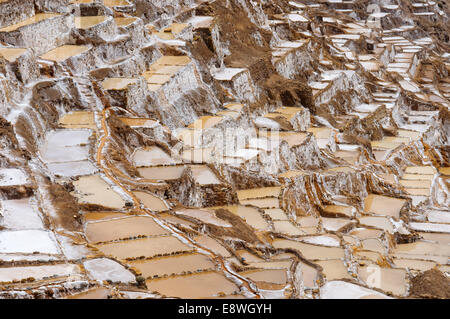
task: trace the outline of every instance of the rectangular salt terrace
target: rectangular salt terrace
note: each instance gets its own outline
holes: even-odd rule
[[[36,252],[43,254],[59,254],[55,239],[53,234],[47,231],[41,230],[5,230],[0,232],[0,253],[17,253],[32,254]]]
[[[221,184],[221,182],[208,166],[200,165],[198,166],[190,166],[195,181],[201,185],[216,184]]]
[[[286,234],[290,236],[298,236],[305,235],[305,232],[300,229],[300,228],[295,226],[292,222],[288,221],[273,221],[274,231],[278,233]]]
[[[14,267],[0,268],[0,282],[11,282],[16,280],[19,281],[23,279],[32,278],[36,280],[41,280],[45,277],[62,277],[74,275],[80,273],[80,270],[78,266],[73,264],[59,264],[55,265],[28,266],[22,267]]]
[[[82,161],[88,159],[89,155],[89,148],[86,146],[77,146],[57,147],[46,144],[42,147],[40,151],[41,157],[43,161],[48,163],[51,162],[55,162],[61,163],[61,162]]]
[[[153,167],[148,167],[138,168],[138,171],[141,176],[146,179],[163,180],[172,180],[180,178],[186,166],[182,165],[178,165],[180,166],[175,166]]]
[[[98,171],[97,167],[90,162],[86,160],[82,161],[74,161],[55,163],[48,163],[46,164],[48,168],[52,174],[57,175],[64,177],[70,177],[90,175],[94,174]]]
[[[46,136],[47,140],[47,143],[54,147],[62,147],[79,145],[88,144],[90,135],[93,133],[89,130],[85,130],[81,129],[82,130],[58,130],[49,132]]]
[[[171,65],[184,66],[188,64],[191,61],[189,57],[187,56],[163,56],[156,61],[155,64],[164,65]]]
[[[3,217],[0,216],[0,226],[10,229],[43,229],[44,227],[41,219],[37,210],[31,203],[30,198],[23,198],[25,199],[11,200],[5,200],[1,202],[1,204]]]
[[[91,222],[87,224],[85,231],[86,236],[89,242],[104,242],[140,236],[150,236],[167,235],[171,232],[159,226],[151,217],[137,216],[135,217],[131,217],[95,222]]]
[[[72,193],[74,196],[78,198],[81,203],[96,205],[118,209],[124,208],[125,204],[125,200],[104,181],[100,176],[96,175],[89,176],[84,176],[73,182],[75,189]]]
[[[414,174],[419,174],[434,175],[436,172],[435,168],[432,166],[410,166],[405,169],[405,173]]]
[[[76,16],[75,18],[74,16],[75,27],[79,29],[88,29],[99,24],[104,22],[109,17],[105,16]]]
[[[27,51],[26,49],[16,48],[2,48],[4,47],[0,48],[0,56],[1,56],[7,60],[9,62],[13,62]]]
[[[44,20],[59,16],[61,16],[61,14],[47,13],[39,13],[34,16],[18,23],[5,27],[0,29],[0,32],[10,32],[15,31],[22,27],[31,25],[39,22]]]
[[[130,18],[122,18],[118,17],[120,18],[114,18],[114,20],[117,26],[121,27],[125,27],[132,24],[140,19],[132,17]]]
[[[400,199],[386,196],[370,194],[366,198],[364,202],[364,209],[365,213],[374,213],[372,214],[391,216],[397,218],[399,218],[401,210],[407,201],[404,199]]]
[[[171,156],[159,147],[157,146],[152,146],[150,147],[136,150],[132,157],[134,162],[137,167],[146,166],[171,165],[179,163],[179,161],[174,160]]]
[[[74,112],[68,113],[62,116],[59,120],[59,125],[60,125],[67,128],[85,128],[96,129],[95,118],[95,116],[93,112],[85,111],[78,111]]]
[[[159,279],[147,280],[146,284],[149,291],[156,291],[169,297],[188,298],[194,298],[194,299],[210,297],[216,297],[222,293],[229,295],[240,290],[231,280],[230,282],[222,273],[216,272],[205,272],[203,273],[195,274],[184,276],[171,277]]]
[[[175,237],[171,236],[164,236],[160,237],[154,237],[143,239],[130,240],[97,245],[96,247],[106,255],[111,255],[119,259],[123,260],[128,258],[133,259],[143,256],[148,257],[153,257],[160,254],[166,254],[170,255],[171,253],[192,251],[193,248],[185,244]]]
[[[86,46],[70,45],[63,45],[46,53],[39,57],[42,59],[56,62],[60,62],[64,61],[69,58],[86,52],[90,50],[90,48]]]
[[[106,78],[102,83],[103,88],[106,90],[122,90],[127,89],[129,85],[135,84],[137,83],[137,79],[131,78]]]
[[[215,268],[214,263],[206,256],[201,254],[197,254],[193,254],[179,255],[173,256],[153,258],[149,260],[139,260],[128,262],[131,266],[139,270],[145,278],[152,277],[156,275],[160,277],[166,275],[179,274],[190,271],[194,272],[200,270],[211,270]]]
[[[279,196],[281,191],[281,187],[277,186],[273,187],[255,188],[254,189],[238,190],[237,192],[239,200],[243,200],[253,198],[275,197]]]
[[[280,138],[288,143],[290,147],[294,147],[302,144],[305,140],[307,136],[307,134],[306,133],[288,132],[280,132],[279,137],[280,135]]]
[[[168,210],[169,208],[165,202],[160,198],[153,194],[144,192],[133,192],[133,193],[142,203],[145,207],[153,211],[159,212]]]
[[[25,174],[22,170],[14,168],[0,168],[0,187],[3,186],[10,186],[23,185],[28,183],[29,181],[28,177]]]
[[[156,62],[156,63],[151,66],[150,67],[149,71],[145,72],[144,73],[144,77],[148,77],[155,74],[165,75],[169,75],[171,76],[175,74],[185,67],[182,65],[166,65],[160,64]]]

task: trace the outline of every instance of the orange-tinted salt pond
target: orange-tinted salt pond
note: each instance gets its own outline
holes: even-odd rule
[[[200,254],[184,254],[173,256],[152,258],[148,260],[137,260],[128,262],[129,265],[139,270],[145,278],[151,277],[156,275],[161,276],[175,274],[180,274],[183,272],[213,269],[215,266],[211,259],[204,255]]]
[[[146,179],[161,180],[172,180],[179,179],[184,171],[185,167],[184,165],[179,165],[175,166],[170,166],[148,167],[144,167],[138,168],[138,171],[141,176]]]
[[[133,192],[134,195],[140,200],[141,200],[145,207],[153,211],[158,211],[156,212],[168,210],[169,208],[164,201],[155,195],[149,193],[143,192]]]
[[[120,259],[144,257],[152,257],[159,254],[169,254],[177,252],[192,251],[193,248],[185,244],[178,239],[172,236],[162,236],[160,237],[156,237],[118,242],[96,245],[96,247],[106,255],[111,255],[116,258]]]
[[[237,193],[239,201],[244,200],[257,198],[272,197],[278,197],[281,191],[281,187],[275,186],[277,187],[270,187],[258,188],[242,190],[238,190]]]
[[[86,227],[85,234],[90,242],[103,242],[138,236],[140,235],[145,236],[154,236],[158,235],[169,234],[169,232],[160,226],[150,217],[138,216],[136,217],[128,217],[97,222],[88,223]]]
[[[402,208],[405,204],[406,200],[386,196],[370,194],[366,198],[364,202],[364,209],[365,213],[371,213],[379,215],[385,215],[394,217],[399,219],[400,212]]]
[[[239,272],[239,276],[240,275],[249,279],[255,282],[257,286],[263,289],[280,289],[284,287],[287,283],[287,273],[285,269],[257,269],[255,270],[251,270]]]
[[[67,299],[107,299],[108,297],[111,293],[110,289],[101,287],[97,288],[91,289],[90,290],[73,295],[67,297]]]
[[[226,278],[223,274],[216,272],[204,272],[204,273],[182,276],[173,277],[158,279],[147,280],[146,283],[149,291],[156,291],[169,297],[190,298],[199,298],[216,296],[219,294],[231,294],[239,291],[238,287],[232,282]]]
[[[72,182],[76,190],[71,193],[78,198],[80,202],[90,204],[98,205],[112,208],[116,209],[120,209],[125,206],[125,200],[106,183],[100,176],[96,175],[87,176],[81,177],[76,181]]]
[[[338,260],[329,260],[317,261],[316,263],[322,267],[323,269],[323,273],[327,279],[327,280],[346,279],[352,279],[352,277],[349,273],[347,268],[342,260],[336,259]]]
[[[201,185],[215,184],[219,184],[221,183],[217,176],[214,173],[210,168],[204,165],[193,165],[191,166],[190,167],[195,181]]]

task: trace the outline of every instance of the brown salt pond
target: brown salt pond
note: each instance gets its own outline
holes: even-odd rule
[[[0,32],[10,32],[15,31],[20,28],[26,26],[37,23],[44,20],[55,17],[60,16],[61,16],[61,14],[47,13],[39,13],[34,16],[20,22],[0,29]]]
[[[75,190],[71,193],[82,203],[98,205],[105,207],[109,207],[115,209],[122,209],[125,205],[125,200],[108,185],[100,176],[96,175],[89,176],[84,176],[73,182]]]
[[[185,244],[178,239],[172,236],[163,236],[161,237],[156,237],[118,242],[96,245],[96,247],[106,255],[110,255],[117,259],[138,258],[142,256],[147,257],[153,257],[160,254],[165,254],[169,255],[173,253],[193,251],[193,248]]]
[[[369,216],[367,217],[363,217],[359,218],[359,221],[361,225],[371,226],[377,228],[382,229],[392,234],[394,233],[394,228],[392,224],[388,218],[384,217],[373,216]]]
[[[376,265],[372,265],[368,266],[358,267],[358,275],[369,287],[373,288],[377,288],[387,292],[391,292],[395,295],[402,296],[406,294],[407,290],[407,286],[406,271],[402,269],[382,268]]]
[[[242,200],[258,198],[271,197],[277,197],[279,196],[281,191],[281,187],[275,186],[277,187],[270,187],[258,188],[242,190],[238,190],[237,193],[238,197],[240,201]]]
[[[298,236],[305,235],[306,233],[289,221],[274,221],[273,223],[275,232],[285,234],[291,236]]]
[[[337,215],[337,216],[341,215],[342,216],[353,217],[356,212],[356,210],[354,207],[350,206],[329,205],[328,205],[324,207],[324,211],[329,214],[333,215]]]
[[[301,242],[291,240],[281,239],[275,239],[272,244],[276,248],[289,248],[298,250],[305,258],[313,260],[344,259],[344,249],[335,247],[327,247],[315,245],[306,244]]]
[[[153,211],[159,212],[168,210],[169,208],[165,202],[163,200],[156,196],[152,194],[144,192],[133,192],[133,193],[142,203],[145,207]]]
[[[212,127],[220,123],[224,118],[220,116],[202,116],[189,125],[188,124],[188,128],[203,129],[207,129]]]
[[[266,209],[264,210],[265,214],[269,216],[272,220],[288,220],[288,217],[284,211],[280,209],[276,208],[272,209]]]
[[[76,16],[75,18],[74,16],[75,27],[79,29],[88,29],[101,23],[107,20],[108,16]]]
[[[180,162],[179,161],[175,161],[172,157],[158,146],[153,146],[141,149],[137,149],[134,153],[132,157],[134,162],[137,167],[144,166],[172,165]]]
[[[112,294],[111,293],[110,289],[102,287],[91,289],[90,290],[76,294],[67,297],[67,299],[108,299],[108,296]]]
[[[298,266],[296,267],[299,267],[302,275],[302,279],[304,287],[307,289],[313,289],[317,287],[318,285],[317,281],[319,277],[319,273],[317,269],[309,265],[302,262],[299,262]]]
[[[215,207],[214,209],[222,208],[228,210],[234,214],[242,218],[249,225],[257,230],[264,231],[268,230],[269,226],[267,222],[256,208],[243,206],[237,205],[239,206],[231,206]]]
[[[40,56],[41,59],[48,60],[56,62],[61,62],[66,60],[69,58],[86,52],[89,51],[89,47],[85,46],[71,45],[64,45],[62,46],[54,49]]]
[[[185,254],[183,255],[178,255],[174,256],[153,258],[148,260],[137,260],[128,262],[129,265],[139,270],[145,278],[156,276],[154,275],[160,276],[176,274],[178,275],[188,271],[192,272],[208,270],[214,269],[215,266],[211,259],[204,255],[200,254]]]
[[[348,279],[352,279],[352,277],[349,273],[347,267],[342,260],[336,259],[338,260],[329,260],[317,261],[316,263],[322,267],[323,269],[323,273],[327,279],[327,280]]]
[[[370,194],[365,198],[364,203],[364,212],[370,214],[382,215],[391,216],[397,218],[399,218],[401,210],[407,201],[405,199],[401,199],[380,195]]]
[[[355,221],[347,219],[341,218],[327,218],[323,217],[322,220],[322,224],[324,229],[328,231],[339,232],[349,228],[352,228],[355,223]]]
[[[62,116],[59,120],[59,125],[66,128],[72,128],[76,129],[83,128],[96,129],[95,117],[93,112],[83,111],[77,111],[75,112],[68,113]]]
[[[85,232],[87,238],[89,242],[104,242],[139,236],[154,236],[167,234],[171,233],[160,226],[150,217],[137,216],[135,217],[128,217],[97,222],[91,222],[87,224]]]
[[[405,258],[427,260],[432,260],[443,264],[447,263],[448,259],[450,256],[450,245],[442,245],[437,243],[422,241],[416,241],[418,242],[403,244],[398,244],[393,250],[392,254],[396,257],[401,258]]]
[[[217,272],[204,272],[204,273],[182,276],[173,277],[158,279],[147,280],[146,284],[149,291],[156,291],[159,293],[169,297],[188,298],[197,299],[195,298],[213,297],[221,294],[230,294],[238,292],[239,288],[222,274]]]
[[[172,180],[179,179],[184,171],[185,167],[184,165],[179,165],[175,166],[168,166],[148,167],[144,167],[138,168],[138,171],[141,176],[146,179],[157,180]]]
[[[405,259],[393,258],[393,262],[396,267],[398,268],[402,268],[420,271],[426,271],[435,267],[436,263],[431,261],[420,260],[410,259]]]
[[[124,27],[129,25],[135,22],[136,21],[138,21],[138,18],[134,17],[125,17],[127,18],[120,17],[116,17],[118,18],[114,18],[114,20],[117,26],[120,27]]]
[[[129,85],[135,84],[139,81],[138,80],[134,78],[108,78],[102,81],[102,85],[103,89],[108,90],[123,90],[127,89]]]
[[[204,165],[193,165],[189,167],[191,168],[193,177],[198,184],[202,185],[217,184],[221,184],[221,182],[215,174],[208,166]]]
[[[110,219],[115,218],[127,217],[128,215],[124,213],[116,212],[84,212],[83,215],[86,222],[95,221],[106,220]]]
[[[287,271],[284,269],[257,269],[255,270],[251,270],[239,272],[239,276],[240,275],[247,278],[256,283],[257,287],[261,289],[268,289],[270,290],[281,289],[286,286],[287,282]]]
[[[7,61],[12,63],[13,62],[27,51],[26,49],[18,48],[9,48],[4,47],[0,48],[0,56],[1,56],[7,60]]]
[[[212,238],[206,235],[198,235],[200,236],[195,236],[193,239],[198,245],[202,246],[211,251],[226,258],[231,256],[230,252],[222,245],[219,242]]]

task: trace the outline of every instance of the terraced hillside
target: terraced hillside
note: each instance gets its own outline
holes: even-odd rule
[[[162,0],[0,0],[0,298],[315,298],[450,298],[450,9],[447,0],[372,0]]]

